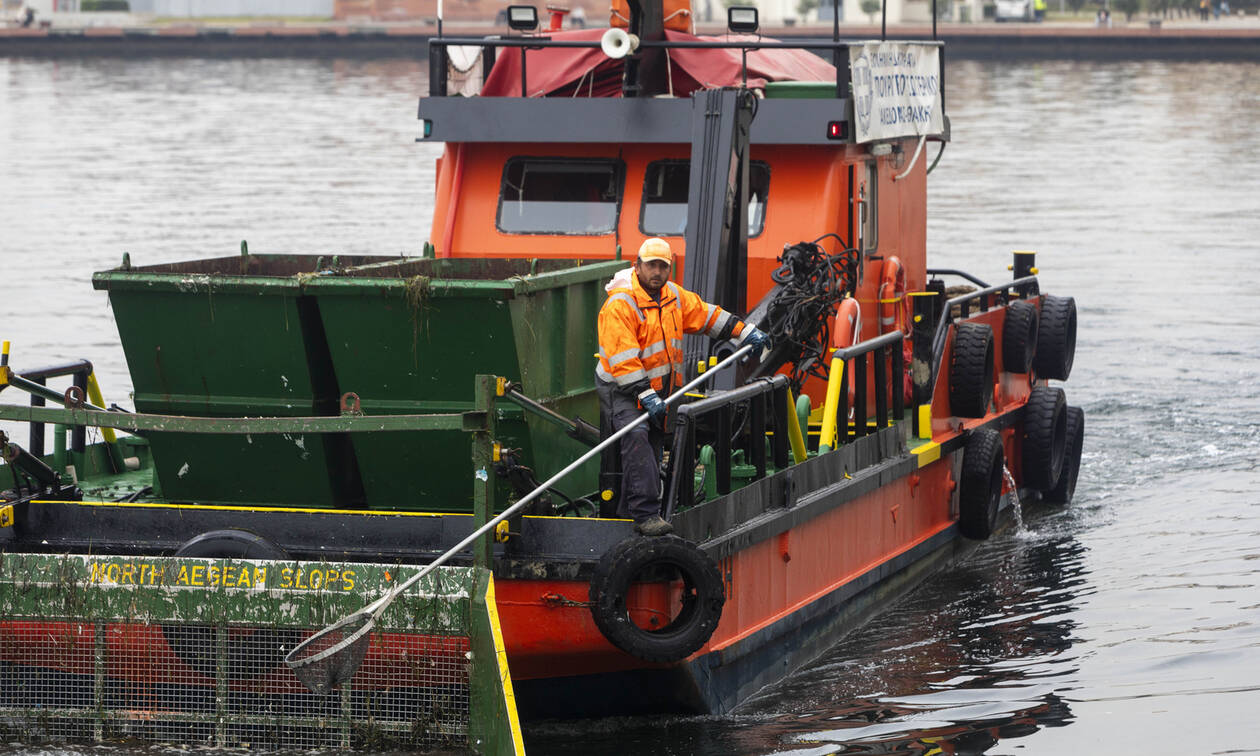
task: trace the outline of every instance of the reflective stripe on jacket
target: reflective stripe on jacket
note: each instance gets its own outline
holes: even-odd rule
[[[655,390],[665,393],[684,383],[682,336],[687,333],[705,333],[714,339],[741,335],[744,324],[717,306],[703,302],[699,296],[670,281],[662,288],[659,304],[643,289],[636,275],[631,271],[629,287],[616,277],[598,317],[599,352],[596,373],[603,380],[626,388],[646,379]]]

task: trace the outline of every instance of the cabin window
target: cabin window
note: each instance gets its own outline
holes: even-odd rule
[[[517,157],[507,160],[504,170],[496,225],[504,233],[525,234],[600,235],[614,232],[617,223],[624,182],[624,164],[617,160],[595,160]]]
[[[682,236],[685,231],[687,216],[690,165],[688,161],[667,160],[649,163],[646,171],[640,221],[640,230],[647,234],[662,236]],[[769,165],[763,162],[750,161],[749,181],[748,234],[749,238],[759,236],[764,226],[766,201],[770,177]]]

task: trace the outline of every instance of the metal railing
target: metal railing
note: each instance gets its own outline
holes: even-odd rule
[[[732,491],[732,453],[741,448],[754,469],[753,480],[765,478],[770,463],[777,471],[788,466],[788,430],[789,394],[787,376],[775,375],[714,396],[685,404],[678,408],[673,444],[671,448],[665,502],[665,518],[669,519],[675,511],[697,504],[694,477],[701,431],[712,438],[716,456],[712,471],[706,466],[705,475],[715,475],[718,495],[725,495]],[[766,439],[770,429],[770,458],[767,460]]]
[[[905,363],[903,347],[904,335],[898,329],[875,338],[864,341],[847,348],[834,350],[833,359],[843,359],[847,366],[852,360],[852,369],[846,369],[842,375],[836,416],[837,426],[842,434],[849,425],[848,388],[850,380],[854,380],[853,419],[852,424],[854,437],[861,437],[882,428],[889,427],[905,417],[904,387]],[[868,419],[868,386],[874,390],[874,416]],[[868,363],[875,379],[869,381]]]
[[[536,36],[446,37],[439,36],[428,41],[429,74],[430,78],[429,97],[447,96],[448,48],[462,46],[481,47],[483,64],[482,79],[484,83],[495,63],[499,48],[515,48],[521,50],[521,93],[528,92],[525,51],[549,48],[583,48],[597,50],[601,48],[601,40],[557,40],[541,34]],[[751,50],[784,49],[827,51],[836,70],[835,95],[838,100],[849,95],[849,81],[848,50],[850,46],[863,44],[863,40],[840,40],[838,33],[832,38],[803,38],[790,41],[770,40],[739,40],[725,41],[695,40],[642,40],[638,42],[638,49],[726,49],[743,51],[745,58],[743,65],[746,71],[746,53]],[[919,40],[915,43],[943,48],[943,42]]]
[[[525,51],[548,48],[583,48],[597,50],[601,48],[601,40],[556,40],[544,35],[512,37],[441,37],[429,39],[428,46],[430,85],[429,94],[434,97],[447,95],[448,47],[475,46],[483,48],[483,84],[496,59],[498,48],[516,48],[521,50],[521,68],[522,92],[527,92]],[[860,41],[817,38],[788,41],[762,40],[709,41],[705,40],[641,40],[638,44],[639,49],[727,49],[744,51],[770,49],[828,50],[837,72],[836,97],[841,99],[848,94],[848,47]],[[938,41],[921,43],[942,46]]]
[[[86,397],[93,366],[90,361],[82,359],[63,364],[43,367],[19,372],[11,371],[7,382],[30,393],[30,407],[45,407],[48,400],[65,403],[64,396],[46,387],[48,378],[72,377],[72,384]],[[30,422],[28,452],[37,458],[44,456],[45,422]],[[86,426],[76,425],[71,429],[71,451],[82,454],[86,448]]]
[[[996,285],[986,287],[948,299],[941,308],[932,341],[932,386],[938,374],[946,338],[950,324],[955,320],[964,320],[970,317],[973,303],[978,306],[978,312],[985,312],[999,306],[1007,306],[1017,293],[1021,297],[1026,297],[1038,291],[1037,275],[1029,275]],[[956,306],[960,309],[956,317],[953,311]]]
[[[787,376],[777,375],[679,407],[669,460],[664,517],[699,503],[694,478],[698,461],[704,465],[705,487],[720,496],[733,491],[733,456],[741,450],[748,465],[752,467],[751,481],[765,478],[769,464],[777,471],[789,466],[788,413],[796,411],[790,405]],[[905,419],[905,377],[904,335],[898,330],[834,352],[845,368],[835,374],[839,386],[835,417],[840,445],[891,426]],[[710,441],[714,453],[710,457],[698,451]],[[820,439],[820,453],[832,448],[828,439]],[[851,408],[848,389],[851,382],[855,390]],[[767,439],[771,458],[767,459]]]

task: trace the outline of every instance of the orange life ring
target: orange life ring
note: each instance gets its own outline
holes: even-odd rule
[[[841,349],[851,346],[860,340],[861,326],[861,313],[857,300],[851,297],[846,297],[839,305],[836,312],[831,333],[831,345],[833,349]]]
[[[880,333],[889,333],[894,326],[905,335],[909,335],[908,299],[906,295],[906,275],[898,257],[889,255],[884,261],[879,292]]]
[[[847,296],[838,307],[832,324],[831,335],[831,349],[843,349],[858,343],[861,339],[861,312],[857,299]],[[850,419],[852,418],[855,395],[855,383],[852,379],[853,361],[849,360],[844,368],[845,372],[850,376],[847,380],[848,386],[847,393]]]

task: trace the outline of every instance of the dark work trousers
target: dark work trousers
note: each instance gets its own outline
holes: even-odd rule
[[[664,437],[663,432],[647,420],[619,440],[622,478],[617,514],[622,517],[629,517],[637,521],[660,513],[660,462]],[[637,397],[628,395],[614,384],[597,379],[597,392],[600,399],[601,411],[611,418],[611,432],[616,432],[632,422],[644,412],[638,408]]]

